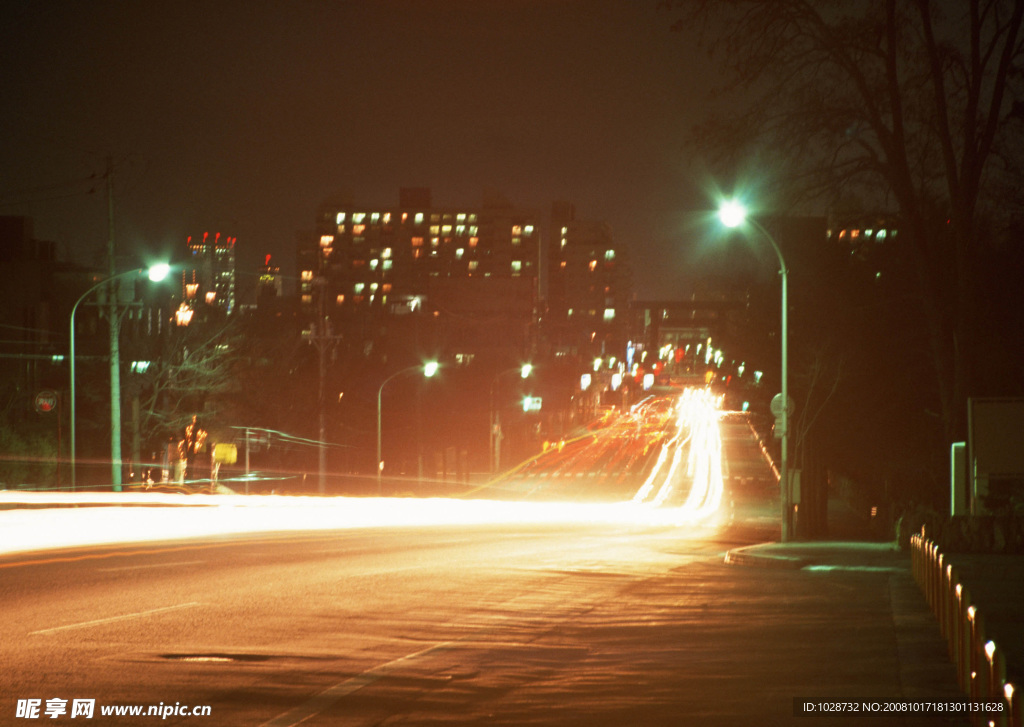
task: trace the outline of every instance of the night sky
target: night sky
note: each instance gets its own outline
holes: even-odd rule
[[[285,272],[294,272],[295,235],[312,227],[318,203],[339,194],[375,206],[395,205],[400,186],[430,186],[435,205],[478,205],[485,189],[497,190],[515,205],[537,209],[546,221],[553,199],[573,201],[579,217],[609,222],[616,240],[632,253],[639,297],[674,297],[686,263],[684,218],[689,210],[704,204],[684,137],[707,108],[708,63],[685,33],[670,32],[672,17],[656,0],[357,1],[55,2],[33,0],[6,3],[0,33],[2,118],[0,155],[0,213],[33,216],[37,238],[57,241],[61,259],[101,263],[107,236],[107,207],[102,176],[108,154],[115,163],[115,231],[119,252],[159,253],[183,246],[186,236],[218,231],[238,238],[239,268],[252,270],[266,252],[276,255]]]

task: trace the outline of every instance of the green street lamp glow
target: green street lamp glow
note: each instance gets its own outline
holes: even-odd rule
[[[744,223],[747,216],[746,208],[740,203],[734,200],[728,200],[721,205],[718,214],[720,221],[728,228],[734,228]]]
[[[779,424],[781,429],[780,488],[782,506],[781,521],[781,540],[788,543],[793,537],[793,511],[792,494],[788,468],[789,405],[788,386],[788,270],[778,244],[769,232],[753,218],[749,217],[745,206],[736,200],[727,200],[720,205],[718,216],[723,225],[730,228],[735,228],[747,223],[761,233],[769,242],[777,257],[781,279],[781,413]]]
[[[384,465],[382,457],[382,393],[386,384],[395,378],[405,373],[416,370],[421,370],[425,378],[432,378],[438,370],[439,364],[434,360],[421,365],[411,366],[400,370],[385,379],[378,390],[377,403],[377,447],[376,455],[378,496],[382,495],[382,473]]]
[[[149,268],[135,269],[109,276],[90,287],[77,299],[71,310],[69,331],[70,423],[70,483],[73,491],[76,487],[76,382],[75,359],[75,318],[78,306],[86,297],[99,288],[123,277],[145,273],[151,281],[158,282],[166,278],[170,271],[170,266],[161,262]],[[120,404],[119,378],[113,380],[111,396],[111,451],[112,483],[116,490],[120,488],[121,476]],[[111,372],[116,372],[119,362],[118,349],[111,345]]]
[[[524,363],[520,367],[505,370],[497,374],[491,382],[489,403],[490,407],[490,457],[491,472],[496,473],[500,467],[501,431],[500,414],[495,406],[495,388],[501,378],[509,374],[518,373],[520,377],[525,380],[530,376],[534,368],[531,363]]]

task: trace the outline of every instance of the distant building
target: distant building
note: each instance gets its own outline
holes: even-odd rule
[[[211,238],[209,232],[204,232],[201,239],[187,238],[187,256],[182,274],[182,296],[184,304],[191,310],[199,302],[218,308],[227,314],[233,313],[235,308],[236,271],[235,256],[235,246],[237,238],[225,236],[218,232]]]
[[[547,303],[543,330],[554,355],[584,360],[604,356],[622,357],[627,347],[629,331],[628,308],[632,293],[631,272],[626,252],[614,243],[610,229],[605,223],[576,219],[574,207],[568,203],[556,202],[552,207],[551,228],[552,238],[548,246]]]
[[[309,320],[327,317],[350,336],[361,336],[368,347],[382,333],[381,324],[411,314],[436,318],[435,342],[449,353],[470,356],[492,349],[530,349],[537,306],[540,241],[540,231],[535,214],[515,207],[497,195],[486,195],[481,204],[452,207],[433,207],[429,188],[403,188],[397,205],[384,207],[346,202],[327,202],[321,208],[314,233],[301,236],[297,252],[301,302]]]
[[[67,284],[72,282],[64,269],[58,270],[53,242],[36,240],[31,217],[1,216],[0,221],[0,268],[4,273],[3,283],[0,287],[0,380],[10,388],[11,393],[4,392],[8,402],[13,392],[30,397],[43,386],[59,387],[64,384],[59,367],[67,336],[66,316],[71,304],[67,299]]]
[[[256,297],[258,305],[281,298],[283,294],[283,288],[280,267],[272,262],[272,256],[268,254],[265,258],[264,264],[258,270],[259,279],[257,293]]]

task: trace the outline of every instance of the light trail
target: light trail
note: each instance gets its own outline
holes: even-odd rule
[[[711,519],[719,512],[724,491],[724,481],[722,475],[722,446],[719,422],[721,415],[721,401],[707,390],[686,389],[677,403],[676,434],[664,444],[657,461],[648,478],[634,496],[633,502],[650,502],[657,507],[663,507],[674,494],[689,485],[689,491],[677,514],[683,522],[697,522]],[[685,456],[686,467],[682,467]]]
[[[162,541],[206,536],[261,532],[405,527],[556,524],[581,524],[663,526],[716,526],[723,493],[721,436],[719,431],[720,403],[706,391],[686,390],[676,405],[675,433],[665,442],[649,477],[630,501],[609,503],[505,501],[495,499],[323,497],[278,495],[195,495],[135,492],[109,493],[95,492],[69,493],[0,491],[0,503],[15,506],[0,512],[0,552],[10,553],[101,544]],[[688,493],[679,507],[668,504],[682,492]],[[657,416],[647,405],[636,411]]]

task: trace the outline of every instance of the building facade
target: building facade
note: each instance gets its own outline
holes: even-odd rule
[[[381,333],[381,326],[412,315],[435,318],[434,334],[441,336],[440,344],[449,353],[470,356],[494,347],[530,348],[537,305],[540,237],[536,216],[494,195],[486,195],[481,204],[452,207],[434,207],[428,188],[402,188],[397,205],[382,207],[341,202],[322,205],[314,233],[299,241],[298,256],[301,304],[309,321],[329,319],[336,331],[365,339],[367,346]]]

